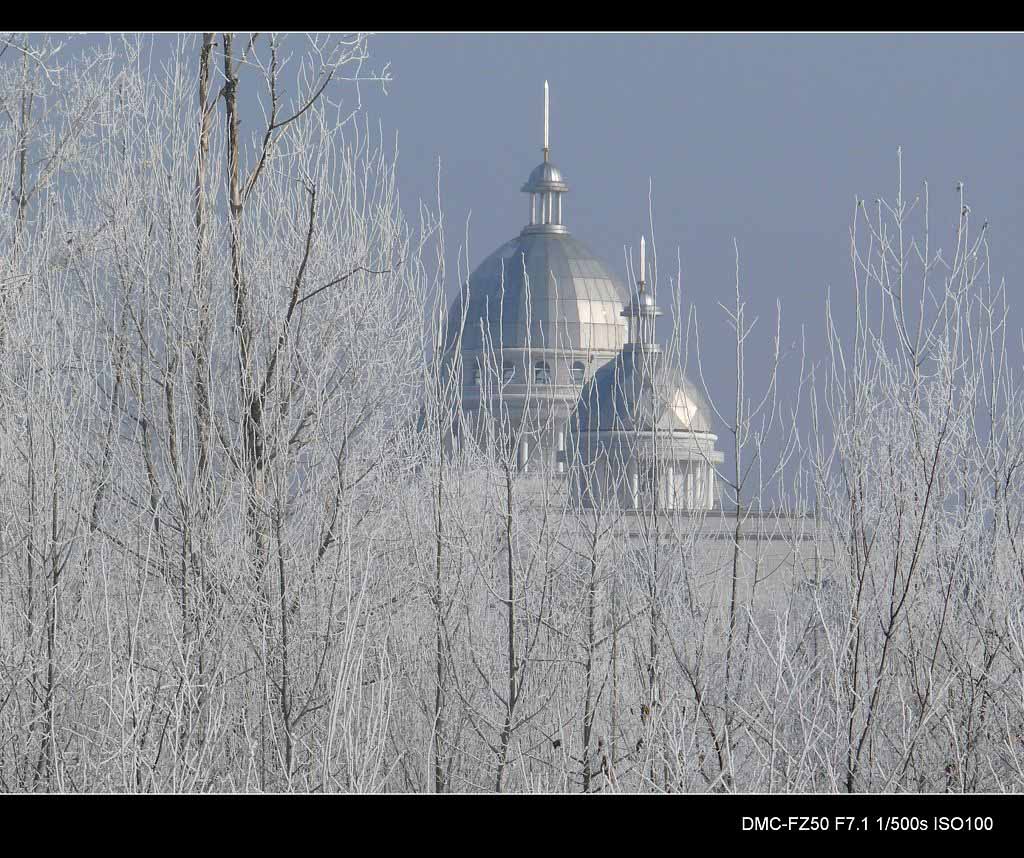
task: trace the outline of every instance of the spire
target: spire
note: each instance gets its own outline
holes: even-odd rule
[[[625,348],[628,351],[653,353],[661,350],[655,339],[655,321],[662,313],[655,303],[652,296],[646,291],[646,246],[645,237],[641,235],[639,273],[636,285],[636,292],[630,302],[620,315],[628,319],[628,338]]]
[[[530,220],[523,233],[567,233],[562,218],[562,195],[569,189],[559,169],[550,160],[549,84],[545,79],[544,86],[544,106],[543,161],[531,173],[522,190],[530,195]]]
[[[645,236],[642,234],[640,244],[640,275],[638,283],[638,291],[641,295],[644,291],[646,268],[645,261]]]
[[[544,162],[548,162],[549,158],[549,88],[548,81],[544,81],[544,126],[543,149],[543,158]]]

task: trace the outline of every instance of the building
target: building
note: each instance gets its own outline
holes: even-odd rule
[[[465,290],[449,309],[447,352],[461,370],[461,405],[466,424],[481,443],[494,447],[521,470],[542,469],[564,476],[574,497],[584,506],[614,505],[627,509],[649,508],[707,510],[717,505],[713,467],[724,458],[715,448],[707,405],[694,386],[667,360],[655,339],[655,321],[660,312],[646,288],[642,249],[640,281],[631,289],[566,227],[564,197],[570,188],[562,172],[551,162],[548,133],[548,91],[546,82],[543,159],[521,188],[529,196],[528,221],[519,234],[489,255],[470,276]]]

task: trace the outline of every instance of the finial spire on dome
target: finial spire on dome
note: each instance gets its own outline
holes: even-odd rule
[[[641,294],[644,292],[646,264],[645,263],[645,236],[642,234],[640,244],[640,274],[638,282],[638,290]]]
[[[629,351],[653,353],[661,351],[654,338],[656,317],[662,315],[653,298],[646,290],[646,246],[645,237],[642,234],[640,244],[640,263],[636,286],[636,292],[621,314],[629,320],[629,330],[625,349]]]
[[[543,154],[545,163],[549,160],[549,88],[548,81],[544,81],[544,126],[543,149]]]
[[[523,232],[567,233],[562,218],[562,196],[569,188],[560,170],[549,159],[550,145],[549,98],[549,84],[545,79],[544,86],[544,105],[543,160],[531,173],[527,181],[522,187],[522,191],[530,194],[530,220]]]

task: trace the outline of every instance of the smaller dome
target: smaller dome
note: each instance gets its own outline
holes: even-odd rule
[[[522,187],[523,192],[533,193],[553,191],[562,192],[568,191],[568,186],[561,171],[555,165],[545,160],[532,171],[527,181]]]
[[[652,296],[648,291],[642,292],[634,292],[631,299],[622,314],[624,316],[653,315],[662,315],[661,311],[656,305]]]
[[[709,409],[702,395],[679,370],[666,364],[659,354],[624,351],[598,371],[583,389],[578,404],[569,422],[573,433],[641,432],[662,431],[710,433]]]

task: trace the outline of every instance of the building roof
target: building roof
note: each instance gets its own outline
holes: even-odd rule
[[[710,413],[704,397],[679,369],[671,365],[661,353],[636,350],[624,350],[613,360],[601,367],[584,387],[577,406],[570,420],[570,428],[574,433],[655,431],[710,432]]]
[[[630,297],[626,287],[583,243],[564,232],[527,231],[502,246],[483,261],[469,279],[462,350],[512,348],[556,348],[583,351],[616,351],[626,343],[627,326],[620,313]],[[449,328],[449,346],[454,339],[463,308],[461,297],[450,307],[449,318],[457,323]]]
[[[548,161],[544,161],[532,170],[527,181],[522,187],[521,191],[531,193],[553,191],[563,192],[568,191],[568,186],[561,171],[553,164]]]

